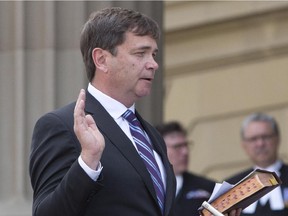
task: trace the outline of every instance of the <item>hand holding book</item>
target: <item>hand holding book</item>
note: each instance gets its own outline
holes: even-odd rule
[[[257,200],[277,187],[282,183],[280,179],[276,174],[277,173],[258,169],[256,169],[236,184],[231,186],[228,182],[223,182],[219,188],[219,184],[216,185],[212,194],[208,202],[211,206],[221,213],[225,214],[226,213],[234,209],[245,208]],[[200,215],[205,216],[214,216],[211,212],[202,205],[199,209]]]

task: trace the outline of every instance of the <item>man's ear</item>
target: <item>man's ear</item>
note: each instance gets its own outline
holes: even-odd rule
[[[107,72],[107,58],[106,60],[108,52],[107,51],[100,48],[94,48],[92,52],[92,57],[95,65],[97,69],[98,69],[104,72]]]

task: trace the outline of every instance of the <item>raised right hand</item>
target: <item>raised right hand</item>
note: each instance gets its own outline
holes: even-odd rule
[[[80,143],[82,148],[81,155],[82,160],[92,169],[96,170],[102,155],[103,151],[105,147],[105,141],[103,136],[99,130],[94,120],[91,115],[86,115],[84,110],[85,106],[85,101],[86,97],[85,94],[85,90],[81,89],[76,104],[74,111],[74,131]]]

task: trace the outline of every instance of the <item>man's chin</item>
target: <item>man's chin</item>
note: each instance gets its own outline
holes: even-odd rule
[[[151,91],[150,89],[145,89],[147,90],[142,90],[137,93],[137,97],[140,98],[144,97],[149,95]]]

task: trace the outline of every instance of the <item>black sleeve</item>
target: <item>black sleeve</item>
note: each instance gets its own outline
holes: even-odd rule
[[[78,160],[81,148],[79,143],[72,129],[73,125],[69,124],[59,116],[54,113],[49,113],[38,120],[35,126],[32,139],[29,169],[32,187],[34,192],[33,197],[33,216],[75,216],[82,215],[90,199],[96,192],[101,187],[98,181],[95,183],[85,172],[79,165]]]

